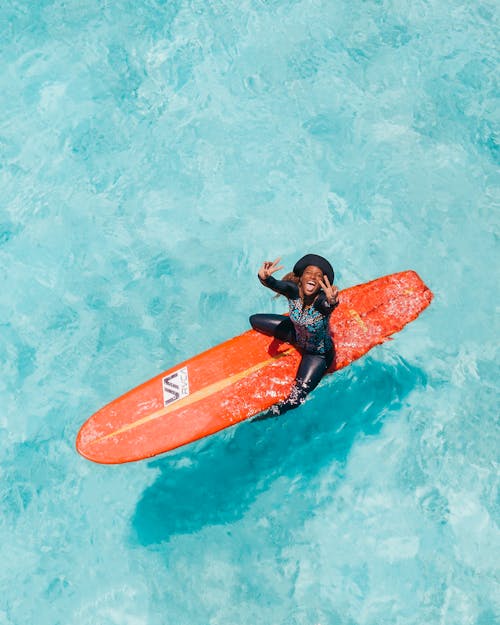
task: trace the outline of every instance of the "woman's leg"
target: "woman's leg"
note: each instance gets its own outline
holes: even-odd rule
[[[293,324],[288,316],[275,314],[255,314],[250,317],[250,322],[252,328],[269,336],[272,336],[280,340],[292,343],[295,341],[295,332]]]
[[[298,369],[296,377],[289,396],[287,399],[273,406],[266,412],[256,417],[254,420],[262,420],[280,415],[301,405],[305,400],[307,395],[318,385],[324,374],[333,361],[333,353],[331,352],[325,355],[304,354]]]

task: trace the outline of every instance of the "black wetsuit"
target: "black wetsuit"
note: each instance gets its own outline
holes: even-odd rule
[[[250,323],[254,329],[292,344],[303,354],[290,395],[287,399],[271,407],[271,409],[255,418],[258,420],[280,415],[289,410],[297,407],[304,402],[307,395],[317,386],[326,370],[330,367],[334,358],[334,347],[329,330],[329,316],[337,305],[329,303],[324,292],[320,292],[310,306],[305,306],[300,294],[298,285],[294,282],[277,280],[271,276],[264,280],[259,278],[262,284],[276,292],[287,297],[289,306],[289,316],[274,314],[255,314],[250,317]]]

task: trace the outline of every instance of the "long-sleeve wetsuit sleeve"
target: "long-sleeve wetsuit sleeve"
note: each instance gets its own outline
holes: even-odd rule
[[[261,279],[258,275],[260,281],[263,285],[277,293],[286,297],[290,299],[296,299],[299,295],[299,289],[297,285],[293,282],[289,281],[284,281],[276,280],[273,276],[269,276],[266,280]]]

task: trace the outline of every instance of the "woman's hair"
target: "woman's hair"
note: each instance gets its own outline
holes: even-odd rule
[[[297,276],[293,271],[288,273],[282,278],[281,279],[285,281],[291,281],[298,285],[300,281],[300,276]]]
[[[281,278],[281,280],[294,282],[295,284],[299,285],[300,280],[300,276],[298,276],[292,271],[291,271]],[[282,295],[278,293],[273,297],[278,298],[282,296]]]

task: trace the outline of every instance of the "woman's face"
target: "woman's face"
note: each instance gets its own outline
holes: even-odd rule
[[[300,284],[302,291],[304,295],[309,296],[315,295],[321,290],[320,280],[323,281],[324,279],[323,273],[321,269],[312,265],[307,266],[302,275],[300,280]]]

